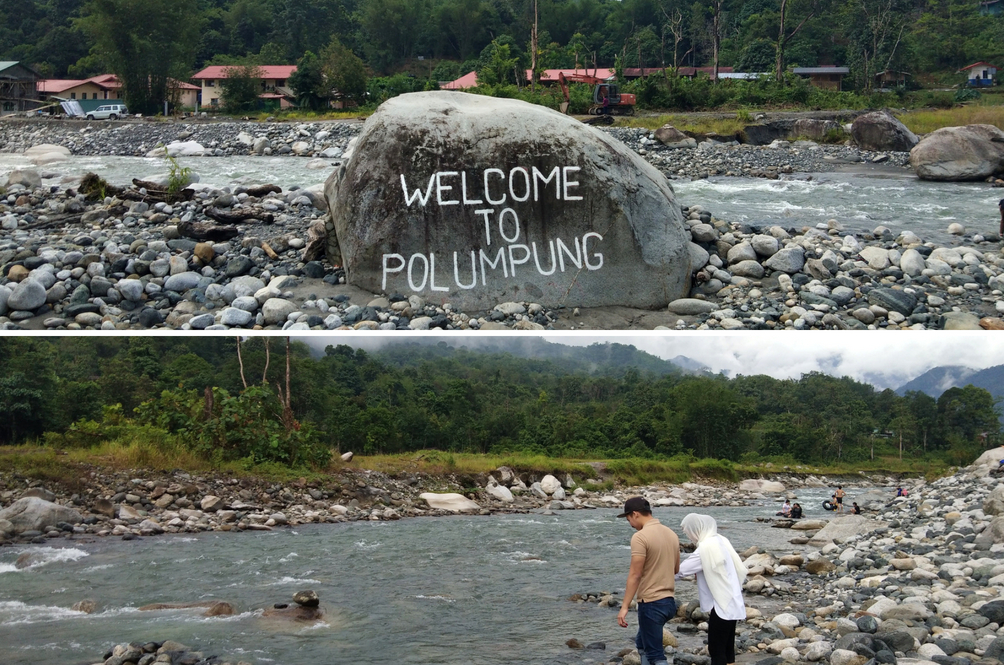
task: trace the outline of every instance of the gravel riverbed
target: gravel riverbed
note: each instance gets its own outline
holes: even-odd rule
[[[550,308],[534,302],[501,302],[490,311],[468,312],[428,303],[418,295],[369,293],[345,284],[343,271],[320,256],[307,255],[310,237],[331,226],[320,185],[301,188],[283,183],[247,183],[223,188],[194,182],[192,200],[167,203],[145,200],[147,191],[130,184],[122,194],[89,200],[78,192],[79,179],[60,175],[60,153],[35,153],[39,166],[10,174],[0,209],[0,325],[5,329],[289,329],[454,330],[607,328],[748,329],[974,329],[1003,327],[1004,297],[999,280],[1004,264],[997,235],[970,234],[959,224],[947,244],[927,241],[910,231],[894,234],[881,225],[868,233],[849,233],[836,219],[814,227],[753,226],[716,218],[713,202],[685,201],[683,210],[691,236],[692,289],[689,296],[660,310]],[[196,174],[199,161],[217,156],[259,154],[305,159],[323,181],[358,132],[362,123],[102,123],[13,121],[0,123],[0,151],[19,153],[42,144],[56,145],[73,155],[146,155],[174,142]],[[880,163],[893,168],[905,166],[907,153],[867,153],[854,147],[782,142],[763,147],[706,141],[693,148],[666,148],[648,130],[612,128],[607,130],[673,179],[728,175],[776,179],[859,163]],[[215,212],[255,214],[231,238],[201,241],[189,231]],[[166,183],[166,174],[136,173],[136,178]],[[276,184],[281,191],[261,192],[255,185]]]

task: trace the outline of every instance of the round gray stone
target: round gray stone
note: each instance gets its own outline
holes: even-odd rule
[[[17,310],[32,311],[40,307],[45,304],[47,295],[45,287],[39,282],[33,279],[25,279],[16,286],[8,298],[7,305],[10,310]]]

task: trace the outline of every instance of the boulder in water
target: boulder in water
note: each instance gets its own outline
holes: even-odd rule
[[[425,501],[431,508],[456,512],[471,510],[480,510],[480,505],[460,494],[454,493],[422,493],[418,497]]]
[[[976,124],[959,127],[945,127],[928,134],[911,150],[909,163],[922,180],[959,181],[981,180],[1001,172],[1004,167],[1004,132],[993,125]]]
[[[859,147],[865,150],[907,152],[918,144],[918,137],[896,118],[886,111],[877,111],[862,115],[855,119],[851,127],[851,135]]]
[[[15,534],[30,530],[41,531],[44,526],[52,526],[62,522],[73,524],[83,521],[80,513],[73,509],[35,497],[26,497],[16,501],[6,508],[0,511],[0,520],[7,520],[12,524]]]
[[[667,178],[622,143],[565,115],[520,101],[452,92],[426,92],[401,95],[387,101],[370,117],[346,159],[324,186],[335,231],[329,235],[328,257],[341,256],[349,283],[375,292],[415,294],[434,304],[450,303],[463,309],[490,309],[502,301],[529,301],[551,306],[621,306],[655,308],[688,294],[690,273],[688,241],[679,206]]]

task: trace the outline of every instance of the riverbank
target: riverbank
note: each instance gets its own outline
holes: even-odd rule
[[[149,467],[124,469],[96,459],[92,462],[71,461],[65,454],[52,459],[42,451],[24,450],[0,470],[0,510],[21,499],[33,497],[75,511],[80,519],[72,523],[64,512],[30,529],[16,531],[0,522],[1,542],[35,542],[112,536],[133,537],[208,531],[270,530],[277,527],[365,520],[380,521],[455,514],[457,507],[484,515],[619,507],[627,497],[644,491],[658,506],[744,506],[790,488],[822,488],[842,482],[841,478],[801,471],[769,473],[770,481],[748,479],[737,482],[702,478],[680,483],[645,480],[646,472],[627,463],[623,469],[614,463],[574,464],[553,463],[554,472],[503,467],[482,469],[462,462],[457,469],[447,460],[424,460],[425,454],[404,467],[389,459],[375,458],[371,462],[340,462],[326,472],[297,478],[291,471],[261,475],[189,470],[159,471]],[[898,481],[886,474],[848,475],[848,479],[859,483],[891,485]],[[455,496],[458,504],[440,504],[435,499],[440,493]],[[631,485],[614,481],[619,476],[634,477],[645,485]],[[655,464],[649,475],[659,475]]]
[[[833,218],[819,228],[728,221],[700,203],[686,200],[684,210],[690,232],[693,284],[689,297],[660,310],[546,307],[535,302],[499,302],[492,310],[464,312],[408,294],[367,292],[345,284],[344,271],[322,258],[320,237],[331,228],[321,184],[360,127],[351,123],[258,124],[254,123],[165,124],[31,123],[0,123],[0,150],[22,150],[43,140],[59,142],[63,151],[43,148],[30,157],[45,165],[16,172],[0,205],[0,327],[11,330],[131,330],[157,328],[188,330],[354,330],[781,329],[972,329],[1004,327],[1000,275],[1004,266],[997,234],[968,231],[961,223],[949,229],[948,241],[933,242],[910,230],[894,234],[882,225],[865,232],[850,230]],[[80,178],[59,174],[68,154],[149,154],[159,144],[179,141],[193,154],[301,156],[319,181],[308,187],[263,181],[223,187],[194,182],[190,199],[168,199],[131,183],[115,195],[91,200],[79,193]],[[781,141],[766,147],[705,140],[693,148],[667,148],[644,129],[607,130],[672,178],[736,177],[781,179],[851,167],[903,170],[907,153],[867,153],[852,147]],[[136,173],[135,178],[167,186],[171,173]],[[180,167],[199,172],[199,162],[214,157],[179,156]]]
[[[930,482],[908,481],[908,497],[894,498],[894,484],[884,479],[848,485],[849,498],[863,506],[864,515],[817,519],[814,513],[800,522],[761,520],[752,530],[731,520],[719,520],[740,551],[750,573],[744,586],[749,619],[738,627],[737,662],[770,664],[816,662],[832,665],[865,665],[870,658],[897,665],[967,665],[997,662],[1004,648],[1004,567],[999,558],[1004,546],[1004,486],[990,472],[1004,450],[988,451],[977,464]],[[588,526],[605,524],[602,541],[621,543],[615,555],[625,557],[623,523],[611,517],[627,495],[643,494],[652,501],[659,516],[673,527],[691,507],[699,511],[743,510],[742,501],[756,502],[755,512],[788,495],[808,505],[809,498],[828,491],[833,479],[816,478],[816,483],[778,488],[761,482],[755,490],[735,485],[652,485],[587,498],[599,506]],[[551,563],[536,556],[537,548],[524,543],[531,528],[544,530],[550,537],[539,542],[550,560],[561,561],[561,556],[590,557],[596,533],[585,539],[575,533],[587,523],[568,519],[540,522],[547,509],[542,506],[511,535],[502,536],[491,517],[455,517],[437,524],[463,524],[465,528],[439,530],[451,543],[423,546],[421,560],[428,560],[441,577],[445,571],[436,559],[458,548],[470,547],[471,530],[500,543],[525,574]],[[601,634],[570,628],[563,621],[555,631],[537,623],[533,639],[567,650],[547,662],[639,663],[628,631]],[[666,628],[674,662],[701,665],[709,662],[703,642],[707,618],[692,599],[692,582],[680,582],[681,611]],[[589,617],[589,625],[612,625],[621,592],[618,588],[581,586],[578,592],[556,600],[563,609],[545,603],[539,610],[558,617],[575,614]],[[22,546],[25,568],[54,571],[61,546],[98,552],[104,539],[95,535],[44,539],[46,547]],[[303,553],[325,533],[340,531],[319,525],[303,531],[295,546],[271,539],[264,560],[281,559],[278,569],[288,575],[298,568],[290,548]],[[423,520],[408,520],[397,525],[351,532],[346,538],[386,565],[393,553],[376,543],[393,539],[386,529],[409,530]],[[410,582],[404,597],[428,600],[430,593],[442,594],[446,582],[429,586],[424,578]],[[196,597],[222,589],[237,593],[217,561],[207,561],[215,582]],[[193,567],[207,536],[184,539],[184,567]],[[114,480],[144,494],[154,477],[124,473]],[[164,476],[181,486],[183,480],[205,490],[222,491],[205,478],[180,478]],[[193,593],[175,594],[144,588],[142,598],[159,593],[170,600],[191,598]],[[593,564],[608,570],[615,552],[603,550]],[[139,554],[153,541],[140,532],[142,542],[121,544]],[[497,469],[498,486],[514,487],[519,482]],[[455,595],[435,596],[448,617]],[[232,617],[248,627],[259,617],[254,612]],[[274,488],[280,502],[284,491],[309,492],[309,486]],[[492,621],[497,630],[510,631],[509,624],[497,615]],[[206,633],[227,618],[204,619]],[[430,629],[427,621],[423,624],[432,641],[447,628]],[[541,662],[525,653],[508,662]],[[351,583],[339,572],[335,588]],[[428,604],[419,609],[421,618],[428,620]],[[512,589],[511,573],[505,572],[505,587]],[[335,620],[346,608],[333,605]],[[409,579],[420,573],[407,565]],[[315,584],[328,576],[317,570]],[[575,576],[593,577],[589,571],[578,571]],[[541,489],[552,489],[551,484],[540,480]],[[778,536],[789,540],[789,546],[780,545]],[[372,570],[365,584],[375,584]],[[258,579],[254,596],[262,597]],[[498,521],[513,519],[499,512]],[[435,537],[423,530],[425,542]],[[241,539],[226,535],[228,544]],[[768,525],[778,527],[756,535]],[[348,594],[340,603],[352,605]],[[475,525],[491,523],[484,531]],[[469,608],[481,608],[480,600]]]

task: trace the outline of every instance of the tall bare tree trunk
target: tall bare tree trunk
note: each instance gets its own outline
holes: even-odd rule
[[[534,0],[534,20],[531,37],[531,91],[535,93],[538,77],[537,69],[538,67],[538,6],[537,0]]]
[[[785,31],[785,25],[787,0],[781,0],[780,9],[780,22],[778,38],[776,46],[775,77],[777,81],[781,82],[783,71],[784,49],[786,44]]]
[[[247,384],[244,373],[244,368],[241,353],[241,340],[239,336],[236,338],[238,361],[239,359],[240,374],[242,381],[243,386],[246,390]]]
[[[721,34],[721,18],[722,0],[715,0],[714,4],[713,27],[713,77],[716,84],[718,83],[719,65],[719,57]]]

